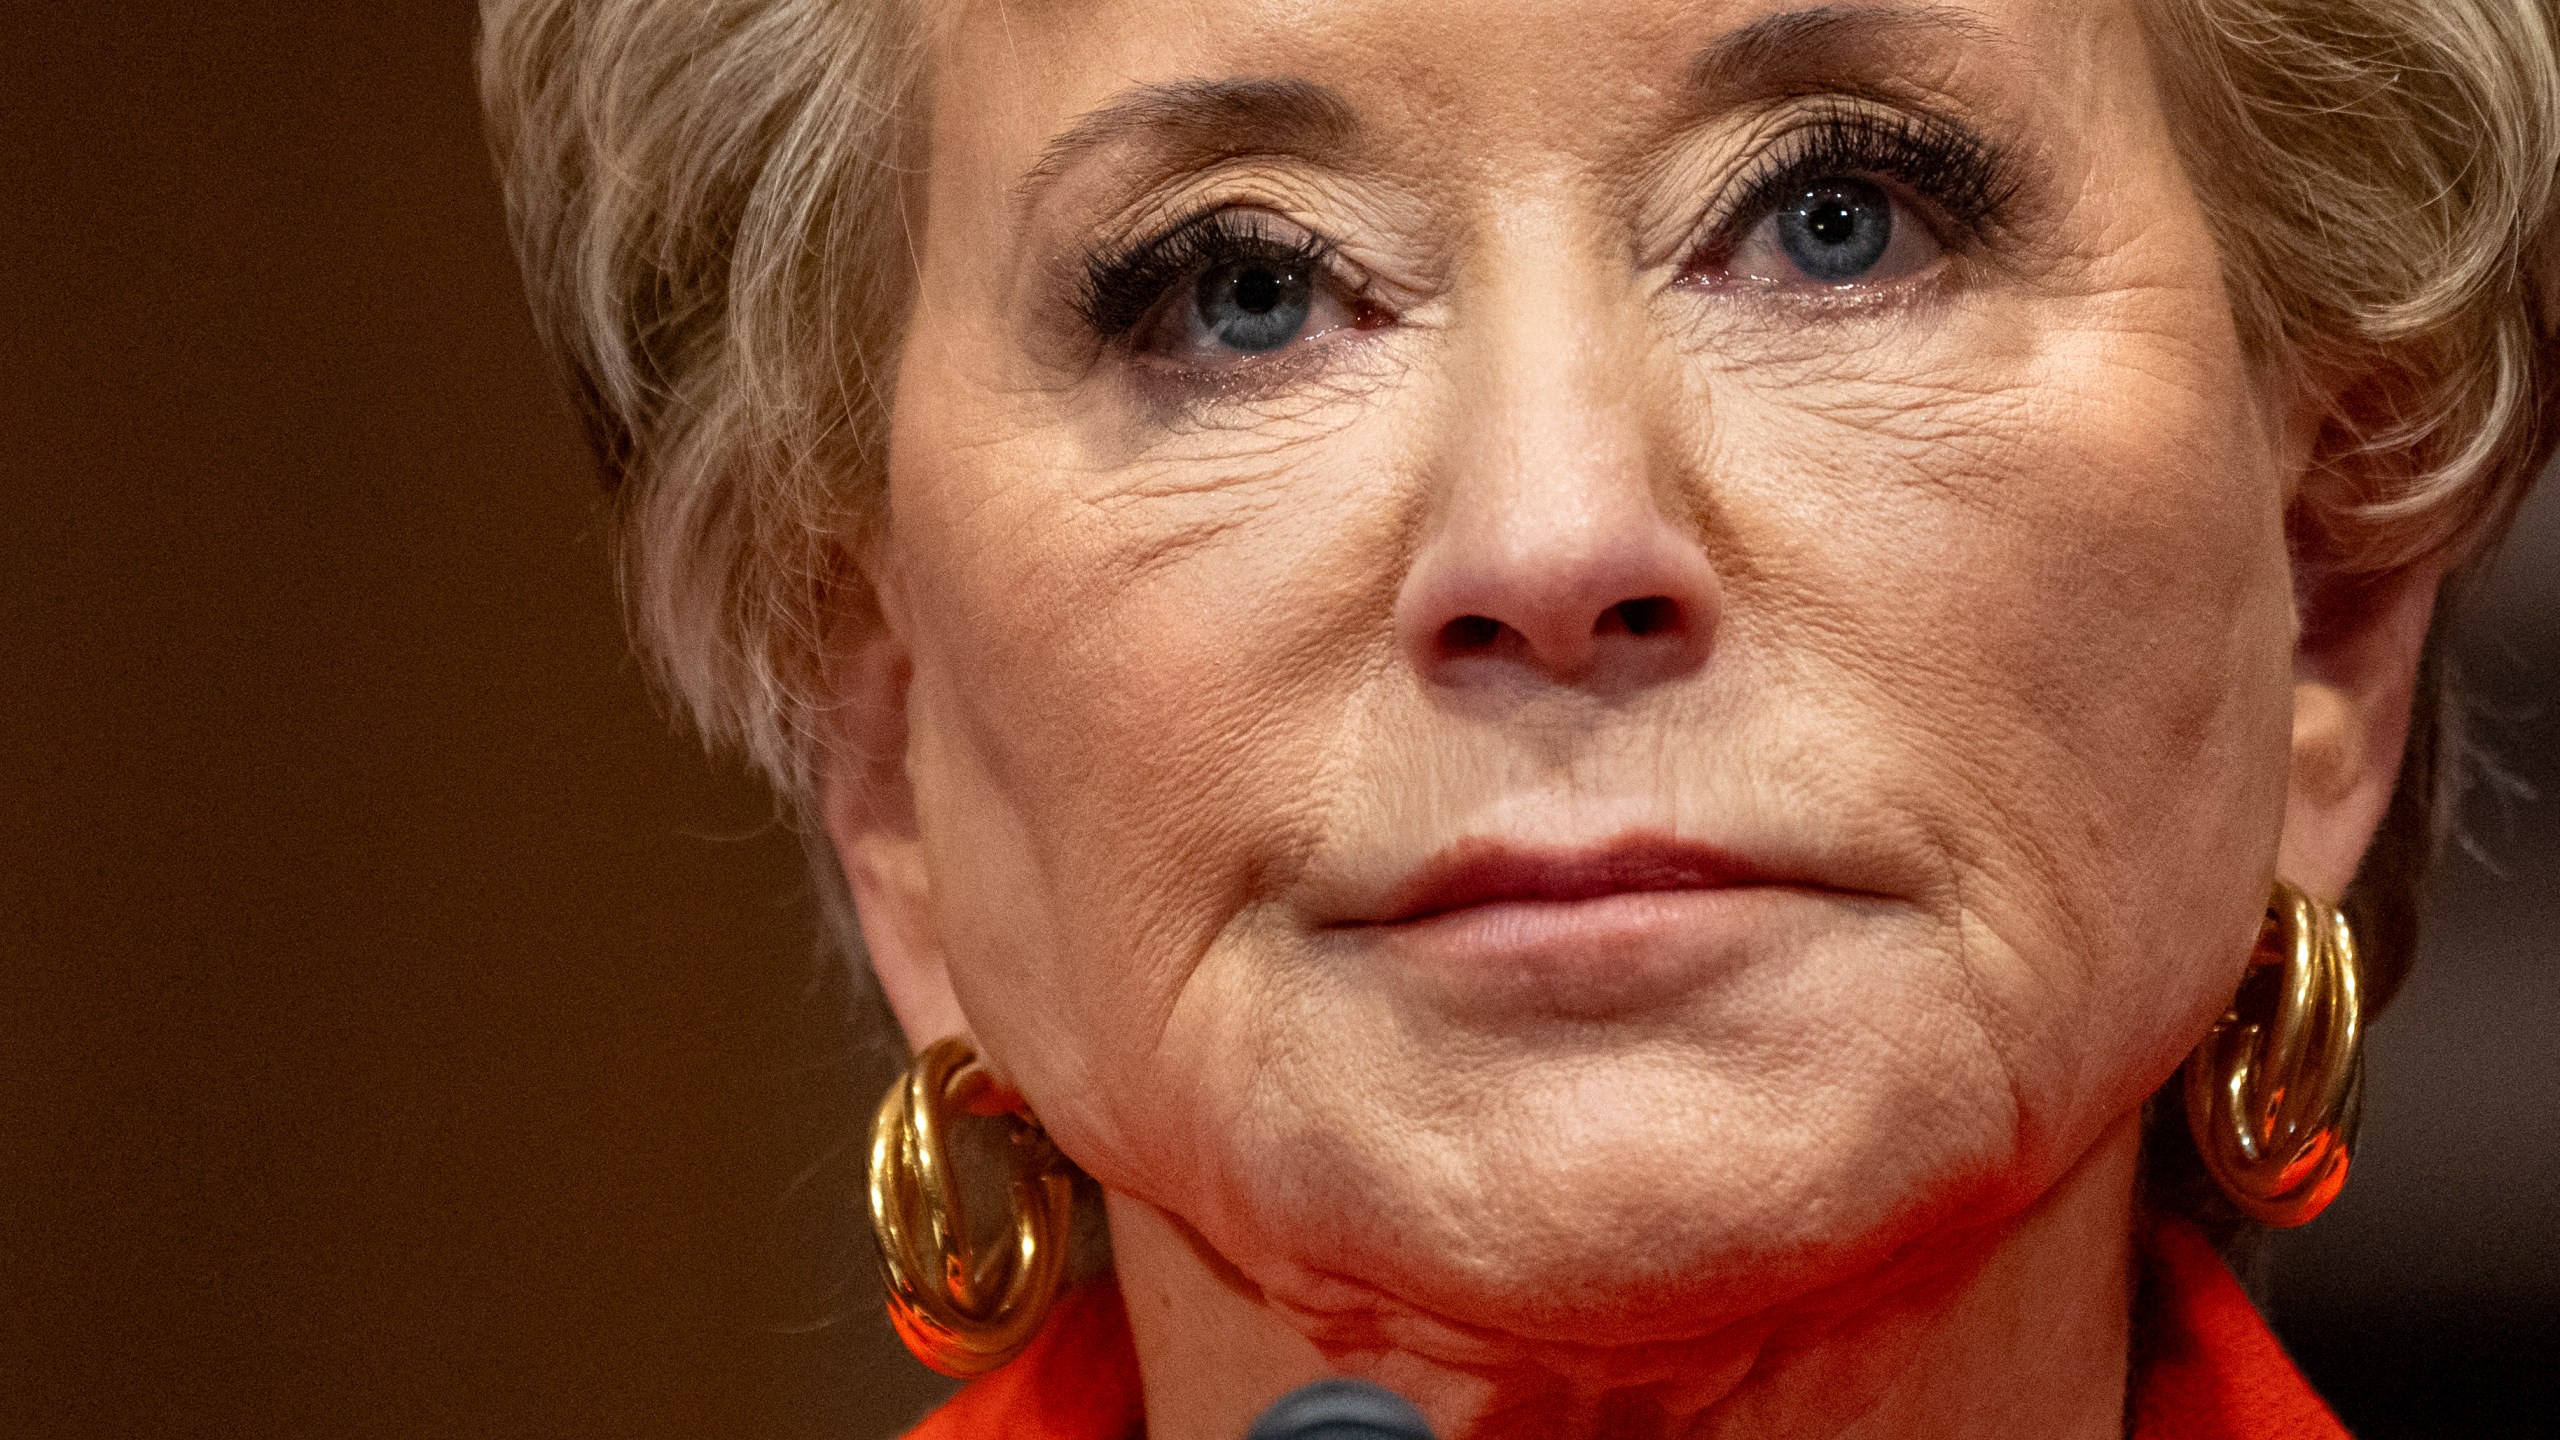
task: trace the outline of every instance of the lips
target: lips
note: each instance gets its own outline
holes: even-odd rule
[[[1431,858],[1393,891],[1381,915],[1358,924],[1410,925],[1485,907],[1513,905],[1562,905],[1623,895],[1719,890],[1781,882],[1756,866],[1714,848],[1660,834],[1627,834],[1601,846],[1562,850],[1523,846],[1498,840],[1471,839],[1452,846]]]
[[[1602,842],[1555,847],[1480,836],[1446,846],[1365,904],[1356,904],[1323,925],[1342,947],[1335,953],[1359,972],[1463,1023],[1504,1025],[1562,1018],[1578,1024],[1665,1013],[1713,992],[1720,981],[1761,963],[1783,963],[1818,935],[1871,908],[1861,902],[1881,898],[1651,829],[1630,829]]]

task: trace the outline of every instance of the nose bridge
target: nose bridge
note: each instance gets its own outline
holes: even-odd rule
[[[1482,673],[1487,663],[1576,683],[1597,678],[1613,685],[1661,677],[1697,661],[1714,608],[1714,580],[1695,538],[1670,513],[1676,460],[1663,440],[1674,430],[1654,410],[1663,392],[1648,380],[1649,343],[1643,299],[1624,260],[1583,254],[1541,225],[1512,224],[1490,250],[1452,333],[1450,405],[1433,454],[1433,509],[1399,604],[1399,623],[1415,661],[1438,680]]]
[[[1468,317],[1464,393],[1459,400],[1458,448],[1443,479],[1450,491],[1484,490],[1505,503],[1454,508],[1543,532],[1551,543],[1568,538],[1553,523],[1579,521],[1584,529],[1617,503],[1652,503],[1653,470],[1645,403],[1643,343],[1625,312],[1637,302],[1621,277],[1557,244],[1524,235],[1516,248],[1530,253],[1500,258],[1498,275],[1487,275],[1481,313]],[[1536,512],[1558,508],[1543,526],[1528,524]]]

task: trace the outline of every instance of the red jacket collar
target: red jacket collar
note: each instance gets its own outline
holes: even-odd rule
[[[2162,1221],[2146,1235],[2138,1305],[2128,1429],[2129,1440],[2349,1440],[2348,1433],[2293,1365],[2232,1275],[2200,1233],[2182,1221]],[[1100,1283],[1065,1297],[1031,1350],[1005,1368],[975,1383],[912,1432],[909,1440],[1138,1440],[1144,1433],[1139,1377],[1118,1287]]]
[[[2133,1440],[2350,1440],[2348,1432],[2300,1374],[2241,1287],[2199,1231],[2181,1220],[2155,1224],[2147,1237],[2142,1290],[2136,1313],[2135,1370],[2127,1430]]]

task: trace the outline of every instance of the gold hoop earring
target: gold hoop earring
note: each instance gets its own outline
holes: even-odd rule
[[[2252,954],[2252,969],[2229,1008],[2186,1062],[2185,1097],[2189,1125],[2204,1166],[2239,1209],[2262,1224],[2285,1229],[2306,1223],[2326,1208],[2345,1184],[2354,1118],[2361,1098],[2362,1038],[2358,964],[2350,926],[2337,910],[2279,879]]]
[[[953,1117],[984,1097],[991,1081],[968,1043],[954,1036],[927,1046],[883,1100],[875,1119],[869,1165],[869,1206],[875,1245],[893,1326],[920,1361],[944,1374],[967,1379],[994,1370],[1022,1352],[1049,1316],[1064,1272],[1073,1198],[1068,1163],[1033,1120],[1008,1115],[1011,1207],[1010,1242],[973,1255],[959,1184],[945,1145]]]

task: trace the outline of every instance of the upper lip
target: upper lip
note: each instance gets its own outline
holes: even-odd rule
[[[1452,844],[1427,860],[1392,891],[1380,913],[1367,923],[1393,924],[1413,922],[1472,907],[1509,903],[1562,903],[1628,893],[1718,889],[1781,882],[1762,868],[1714,847],[1657,833],[1625,834],[1599,845],[1568,849],[1528,846],[1496,839],[1472,838]]]

